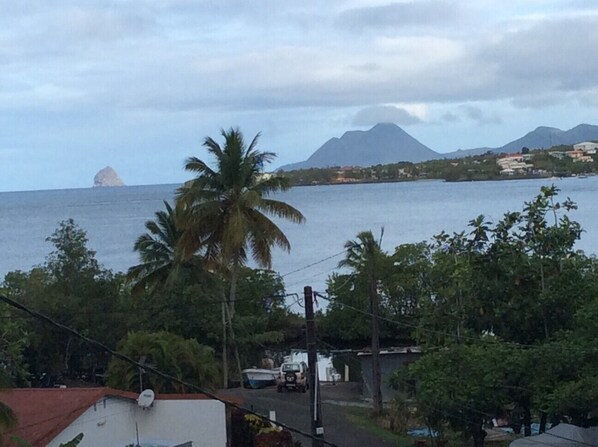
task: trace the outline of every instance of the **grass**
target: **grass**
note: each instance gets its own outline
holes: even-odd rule
[[[386,441],[392,443],[398,447],[413,447],[416,439],[427,439],[427,445],[431,446],[430,438],[418,438],[411,436],[398,434],[393,432],[378,425],[376,421],[371,415],[371,408],[353,407],[347,410],[347,419],[357,426],[366,430]],[[471,441],[463,441],[461,437],[456,433],[446,433],[449,442],[448,447],[471,447]],[[496,441],[492,442],[486,441],[484,447],[508,447],[511,441]]]
[[[371,416],[371,410],[367,408],[353,407],[347,411],[347,418],[355,425],[368,431],[386,441],[393,443],[398,447],[412,447],[415,438],[407,435],[400,435],[379,426]]]

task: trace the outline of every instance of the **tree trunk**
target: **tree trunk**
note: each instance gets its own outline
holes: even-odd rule
[[[239,264],[238,259],[234,258],[232,263],[230,273],[230,285],[229,298],[227,308],[228,319],[230,339],[230,344],[235,360],[238,374],[237,378],[242,383],[241,365],[238,347],[236,340],[233,323],[235,314],[235,306]]]
[[[529,437],[527,436],[531,436],[531,414],[530,410],[528,406],[527,405],[524,409],[523,417],[524,419],[524,436]]]
[[[380,354],[379,337],[379,320],[378,316],[379,310],[377,289],[374,275],[371,272],[369,284],[370,304],[372,316],[372,343],[371,347],[372,353],[372,389],[373,407],[374,413],[378,415],[383,412],[383,404],[381,388]]]
[[[229,308],[229,314],[231,322],[234,318],[235,314],[235,306],[237,285],[238,275],[238,263],[235,259],[231,267],[230,285],[229,302],[228,300]]]
[[[545,288],[545,278],[544,271],[543,258],[544,257],[540,256],[540,261],[541,287],[542,301],[544,301]],[[544,307],[544,302],[542,302],[541,311],[545,338],[548,339],[549,337],[548,323]]]
[[[64,364],[64,370],[68,371],[69,369],[69,363],[71,355],[70,351],[70,347],[72,342],[72,338],[70,336],[67,341],[65,349]]]
[[[222,338],[222,352],[223,386],[224,390],[228,388],[228,361],[227,338],[227,332],[226,307],[226,303],[223,298],[222,305],[222,327],[223,331]]]
[[[547,413],[545,412],[541,412],[541,416],[539,429],[539,433],[543,433],[546,431],[547,417]]]
[[[229,306],[225,306],[226,310],[227,310],[229,331],[230,339],[230,343],[233,353],[236,364],[238,376],[237,375],[238,380],[242,383],[242,372],[241,374],[242,369],[240,359],[238,347],[236,340],[231,314]]]
[[[473,447],[484,447],[484,440],[487,434],[483,429],[481,421],[476,421],[472,423],[471,430],[473,441]]]

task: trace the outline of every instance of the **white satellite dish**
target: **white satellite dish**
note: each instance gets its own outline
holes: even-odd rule
[[[138,405],[143,408],[149,408],[152,404],[153,403],[155,398],[155,394],[153,390],[149,389],[146,389],[141,392],[137,400]]]

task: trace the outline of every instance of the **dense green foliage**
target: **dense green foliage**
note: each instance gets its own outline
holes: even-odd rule
[[[303,217],[297,209],[268,195],[289,188],[288,179],[263,174],[263,166],[272,160],[273,154],[256,150],[257,137],[247,146],[237,128],[222,133],[226,143],[222,148],[209,137],[203,143],[216,160],[218,169],[213,170],[201,160],[193,157],[187,160],[186,169],[198,175],[180,189],[176,207],[165,202],[165,211],[156,211],[155,220],[146,222],[146,232],[135,241],[134,248],[140,255],[140,263],[130,268],[126,276],[106,270],[97,262],[94,251],[87,247],[87,234],[71,219],[64,221],[48,239],[54,247],[44,264],[27,272],[17,271],[7,274],[2,284],[2,293],[91,338],[140,358],[144,356],[160,363],[160,368],[196,384],[214,386],[214,359],[224,360],[224,374],[228,373],[227,348],[233,348],[238,374],[242,366],[259,364],[265,352],[296,342],[301,333],[301,320],[286,309],[284,286],[280,277],[272,271],[245,268],[249,256],[266,268],[270,265],[272,245],[289,250],[290,242],[270,217],[302,222]],[[104,383],[110,358],[109,353],[87,346],[78,338],[3,306],[0,310],[3,316],[0,342],[2,366],[16,385],[52,386],[56,382],[75,384]],[[130,373],[123,364],[111,362],[110,382],[126,388],[136,388]],[[173,384],[149,382],[163,391],[182,391]],[[159,354],[159,348],[178,346],[177,352]]]
[[[70,220],[62,223],[52,236],[56,246],[45,264],[28,272],[12,272],[6,275],[1,292],[92,338],[99,340],[111,348],[128,349],[123,340],[132,333],[157,334],[163,339],[178,337],[212,352],[217,351],[222,341],[221,320],[222,290],[227,287],[226,279],[184,267],[181,271],[189,270],[189,274],[178,274],[145,288],[136,288],[136,293],[131,293],[131,284],[125,276],[105,270],[97,263],[94,252],[87,248],[86,233]],[[0,343],[3,369],[16,386],[50,386],[54,383],[81,384],[103,383],[110,356],[57,329],[2,305],[2,329]],[[301,321],[285,307],[283,280],[272,271],[240,268],[238,276],[236,331],[243,365],[259,364],[265,350],[277,350],[286,343],[295,343],[300,333]],[[131,388],[123,374],[121,385]],[[162,391],[174,391],[176,386],[162,387]],[[202,384],[214,385],[212,376]],[[177,367],[173,364],[164,367],[167,371]],[[166,357],[163,366],[175,357]],[[153,349],[151,343],[146,343],[148,351]]]
[[[344,271],[328,278],[328,309],[318,314],[319,338],[330,348],[362,348],[372,343],[373,314],[377,314],[382,346],[419,345],[424,351],[420,360],[393,375],[393,385],[415,398],[414,404],[427,424],[441,434],[450,429],[471,438],[476,447],[484,444],[484,428],[493,417],[509,417],[514,428],[529,434],[532,419],[545,423],[564,420],[585,426],[598,422],[598,260],[574,249],[583,229],[568,216],[577,207],[569,200],[558,201],[558,189],[546,187],[519,211],[506,213],[497,223],[478,216],[462,233],[435,235],[430,243],[404,244],[386,254],[370,231],[363,231],[345,245]],[[262,174],[272,155],[255,150],[256,138],[247,146],[238,130],[223,131],[224,148],[208,137],[204,144],[216,160],[216,170],[197,158],[189,158],[186,168],[197,175],[180,190],[176,204],[156,213],[134,245],[141,261],[124,275],[102,268],[88,244],[86,233],[71,219],[62,222],[48,240],[55,247],[43,264],[27,272],[8,272],[0,286],[0,292],[130,357],[199,387],[214,387],[221,376],[259,363],[266,351],[274,353],[304,347],[303,318],[287,309],[283,279],[274,271],[246,267],[249,258],[268,269],[273,245],[288,249],[290,243],[271,217],[300,222],[304,219],[296,209],[267,195],[289,188],[289,179]],[[12,386],[50,386],[57,381],[78,385],[107,383],[133,391],[146,385],[160,392],[187,392],[191,390],[124,363],[64,332],[2,305],[0,309],[0,367]],[[487,154],[458,161],[440,160],[415,165],[406,163],[355,170],[307,170],[292,182],[305,184],[342,178],[360,181],[389,181],[427,177],[454,180],[491,178],[497,171],[495,155]],[[536,168],[553,173],[593,168],[596,163],[574,163],[531,150]],[[15,422],[8,408],[0,404],[0,425],[8,427]],[[227,363],[232,353],[234,368]]]
[[[256,150],[259,134],[247,145],[241,132],[233,128],[221,132],[224,142],[224,147],[208,136],[203,144],[215,161],[216,168],[212,169],[206,162],[196,157],[189,157],[184,168],[197,176],[183,185],[178,191],[177,206],[181,215],[176,223],[182,231],[178,245],[188,260],[201,251],[213,272],[224,276],[228,283],[228,294],[222,293],[222,309],[225,326],[223,336],[229,340],[223,340],[224,382],[226,387],[228,368],[226,343],[230,343],[236,364],[237,378],[241,380],[241,359],[235,322],[237,291],[240,270],[247,262],[250,257],[259,265],[266,268],[271,267],[272,247],[277,246],[286,251],[290,251],[290,241],[272,218],[278,218],[297,223],[303,222],[303,215],[291,205],[269,197],[274,193],[287,190],[290,186],[288,179],[278,175],[264,174],[264,166],[273,160],[275,154]]]
[[[157,333],[141,332],[130,332],[119,344],[118,349],[119,353],[147,365],[187,383],[200,387],[213,388],[218,377],[218,366],[212,349],[199,343],[194,339],[186,339],[168,332],[162,331]],[[108,371],[108,385],[120,389],[139,391],[145,388],[150,388],[158,393],[171,392],[182,393],[195,391],[177,383],[167,380],[157,375],[149,374],[120,359],[111,359]]]
[[[448,181],[468,181],[536,177],[549,177],[553,176],[566,177],[574,175],[593,174],[598,173],[598,155],[592,155],[592,162],[576,162],[571,157],[551,155],[551,152],[564,152],[573,150],[573,146],[556,146],[546,150],[527,150],[525,154],[531,154],[530,169],[523,173],[519,173],[511,177],[506,177],[500,173],[501,168],[496,164],[501,155],[490,152],[484,154],[457,158],[431,160],[417,163],[403,162],[367,167],[345,167],[315,168],[284,172],[284,176],[288,178],[293,185],[306,185],[340,183],[367,182],[386,182],[409,181],[424,179],[442,179]]]
[[[405,392],[414,393],[418,409],[428,424],[441,433],[447,426],[472,437],[475,445],[483,445],[483,428],[492,418],[508,415],[515,429],[522,427],[529,435],[532,418],[539,418],[543,429],[547,421],[565,420],[585,426],[598,420],[597,374],[598,360],[596,313],[598,309],[598,265],[596,259],[574,249],[582,228],[567,216],[576,206],[569,200],[557,201],[557,188],[545,186],[536,198],[525,204],[521,211],[508,213],[498,222],[490,223],[482,216],[472,220],[468,231],[450,235],[442,232],[428,244],[402,245],[386,257],[388,261],[378,269],[378,288],[381,298],[382,334],[388,344],[419,344],[424,350],[424,356],[410,368],[397,373],[393,383]],[[319,318],[326,342],[342,347],[364,346],[370,336],[367,292],[359,285],[359,275],[334,275],[329,280],[330,310]]]

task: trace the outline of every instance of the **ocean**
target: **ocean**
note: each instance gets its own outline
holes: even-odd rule
[[[399,244],[423,241],[442,231],[455,232],[466,230],[469,221],[482,213],[491,221],[498,221],[505,212],[521,210],[523,203],[538,194],[541,186],[554,184],[561,189],[560,200],[570,197],[580,208],[572,212],[571,218],[581,223],[584,232],[577,247],[591,254],[598,254],[598,213],[595,208],[598,191],[598,176],[585,178],[545,179],[452,183],[438,181],[298,187],[276,196],[298,208],[306,216],[306,223],[302,225],[279,222],[292,244],[291,254],[275,250],[272,268],[283,275],[288,292],[301,293],[305,285],[311,285],[316,290],[324,290],[327,276],[335,271],[342,256],[344,243],[364,230],[371,230],[377,235],[384,226],[383,248],[390,251]],[[27,270],[42,263],[53,248],[46,240],[64,219],[71,218],[88,233],[90,248],[97,252],[97,259],[102,265],[115,271],[124,271],[139,261],[132,248],[137,237],[144,232],[144,221],[153,218],[156,211],[164,209],[163,201],[172,201],[177,185],[137,186],[0,193],[0,278],[12,270]]]

